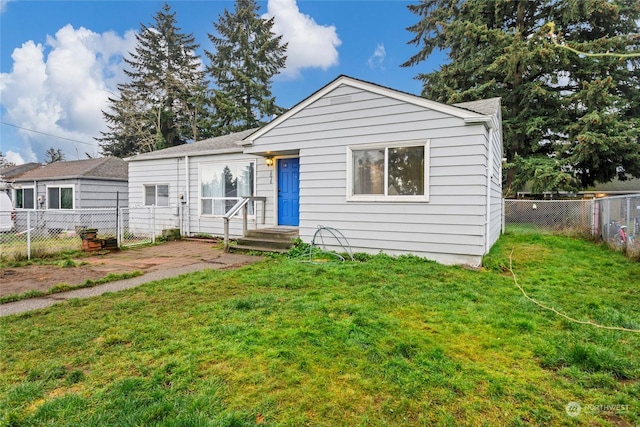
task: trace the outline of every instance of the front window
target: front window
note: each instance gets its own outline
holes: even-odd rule
[[[242,197],[248,197],[254,195],[255,169],[255,162],[238,161],[237,162],[215,163],[203,164],[200,173],[200,206],[202,215],[208,215],[221,216],[227,213],[237,202]],[[253,203],[249,203],[249,212],[253,214]]]
[[[156,185],[144,185],[145,193],[145,206],[162,206],[164,207],[169,206],[169,186],[166,184],[160,184]]]
[[[73,187],[48,187],[47,190],[47,204],[48,209],[73,209]]]
[[[428,143],[422,143],[418,145],[406,144],[400,145],[367,147],[363,149],[357,148],[351,148],[348,153],[350,170],[349,174],[351,181],[349,190],[348,199],[355,201],[383,200],[390,201],[426,201],[428,196],[427,175]]]
[[[14,194],[15,208],[22,209],[35,209],[35,201],[34,195],[35,193],[33,188],[23,188],[21,189],[15,189]]]

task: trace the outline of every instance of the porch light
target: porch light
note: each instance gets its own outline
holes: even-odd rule
[[[266,157],[265,160],[266,165],[269,167],[273,166],[274,162],[273,157]]]

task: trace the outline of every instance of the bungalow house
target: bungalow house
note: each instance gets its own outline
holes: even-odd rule
[[[19,209],[71,210],[93,208],[116,208],[117,198],[120,206],[128,206],[128,168],[126,162],[121,159],[106,157],[73,161],[63,161],[47,164],[28,171],[13,180],[12,187],[13,207]]]
[[[319,226],[332,227],[344,235],[353,251],[373,253],[384,252],[391,255],[412,254],[447,264],[465,264],[477,266],[501,233],[502,216],[501,187],[502,132],[499,98],[448,105],[341,75],[262,128],[144,154],[129,158],[129,204],[168,206],[175,208],[176,224],[186,236],[201,233],[222,235],[224,224],[222,217],[243,197],[256,196],[266,203],[251,202],[247,220],[259,228],[296,228],[302,241],[311,242]],[[243,236],[242,218],[230,223],[230,234],[235,237]],[[340,250],[337,242],[325,241],[330,247]]]

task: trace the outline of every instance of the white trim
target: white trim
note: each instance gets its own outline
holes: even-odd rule
[[[149,183],[147,184],[143,184],[143,206],[148,207],[152,206],[159,207],[171,207],[170,199],[171,187],[170,183]],[[167,205],[157,205],[158,199],[158,186],[162,186],[167,185]],[[154,198],[155,204],[149,205],[146,204],[146,186],[152,187],[150,186],[155,186],[155,194]]]
[[[340,86],[345,85],[391,98],[461,118],[472,123],[492,121],[490,116],[482,115],[457,107],[429,100],[419,96],[409,94],[374,84],[358,80],[345,76],[341,76],[336,79],[307,98],[254,133],[245,138],[241,143],[243,146],[252,145],[256,139],[260,137],[305,108],[323,97]]]
[[[18,186],[14,186],[13,191],[12,205],[14,209],[33,209],[37,209],[37,191],[35,186],[24,186],[20,185]],[[20,190],[21,191],[23,191],[23,206],[24,204],[24,190],[28,190],[29,189],[33,190],[33,194],[32,201],[33,208],[24,208],[24,205],[22,208],[18,208],[16,205],[17,197],[16,192]]]
[[[346,146],[346,202],[380,202],[397,203],[401,202],[418,203],[429,202],[429,188],[430,182],[429,178],[430,164],[430,139],[412,140],[389,143],[381,143]],[[388,148],[416,147],[418,146],[424,146],[424,195],[390,195],[384,194],[378,195],[357,195],[353,194],[353,151],[372,149],[385,149],[384,176],[384,189],[385,193],[388,191]]]
[[[274,163],[273,167],[275,171],[275,177],[273,189],[274,205],[274,214],[273,223],[274,227],[280,226],[279,221],[279,209],[279,198],[278,194],[279,182],[279,160],[284,159],[296,158],[300,159],[302,157],[298,154],[293,155],[285,155],[273,157]],[[298,185],[300,182],[300,160],[299,164]],[[300,209],[300,203],[299,206]]]
[[[222,165],[227,166],[231,164],[240,164],[253,163],[253,169],[254,173],[252,194],[256,194],[257,190],[257,159],[253,158],[249,158],[245,159],[240,159],[217,161],[214,160],[205,162],[198,163],[198,180],[197,178],[198,194],[197,202],[198,208],[198,218],[221,218],[225,215],[207,214],[202,212],[202,169],[208,165]],[[228,200],[236,200],[237,198],[206,197],[207,199]],[[254,210],[254,214],[247,217],[249,218],[255,218],[255,208]],[[212,212],[215,210],[212,204]]]
[[[45,204],[46,210],[62,210],[66,211],[71,210],[75,210],[76,206],[75,200],[76,194],[75,188],[75,184],[66,184],[62,185],[56,184],[45,184]],[[66,189],[71,187],[72,193],[72,207],[69,209],[64,209],[60,207],[62,203],[61,202],[61,189]],[[50,208],[49,191],[50,188],[58,188],[58,208]],[[37,204],[37,197],[36,202]]]
[[[492,116],[473,116],[475,117],[470,117],[464,118],[464,122],[467,124],[484,124],[487,129],[491,129],[492,130],[495,128],[495,124],[493,120]]]
[[[486,213],[485,236],[485,256],[489,251],[491,247],[490,241],[491,239],[490,229],[491,231],[491,210],[492,206],[491,202],[492,190],[493,164],[493,143],[494,129],[489,127],[488,144],[487,172],[486,185]]]

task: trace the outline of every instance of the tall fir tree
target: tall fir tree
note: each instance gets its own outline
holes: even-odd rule
[[[579,189],[616,178],[640,177],[640,57],[626,54],[639,50],[638,24],[640,17],[640,2],[628,0],[563,0],[523,1],[491,0],[487,1],[423,0],[418,4],[407,7],[421,18],[407,30],[415,34],[411,42],[421,49],[402,66],[418,66],[437,50],[447,51],[450,60],[435,72],[418,74],[417,78],[423,81],[423,96],[443,102],[458,102],[498,96],[502,98],[505,153],[509,165],[505,178],[505,193],[511,194],[530,182],[534,192]]]
[[[212,52],[204,50],[210,62],[207,70],[215,87],[213,91],[214,120],[212,130],[218,135],[257,127],[283,111],[277,105],[271,91],[272,78],[285,66],[287,45],[282,43],[282,36],[276,36],[272,31],[273,19],[262,19],[258,14],[259,8],[255,0],[236,0],[233,14],[226,10],[213,25],[218,34],[207,34],[216,49]]]
[[[136,35],[137,43],[135,51],[130,53],[130,58],[123,58],[127,67],[124,71],[130,81],[118,85],[119,95],[109,98],[111,110],[103,112],[109,128],[99,140],[104,155],[123,157],[182,144],[208,136],[206,125],[209,112],[207,105],[207,81],[196,50],[199,46],[192,34],[183,34],[177,26],[175,13],[166,2],[155,16],[153,24],[148,27],[141,24],[140,33]]]

